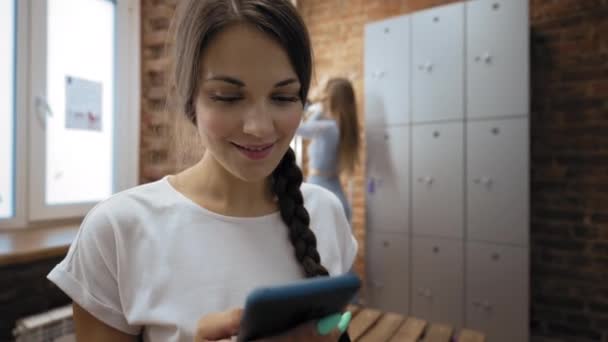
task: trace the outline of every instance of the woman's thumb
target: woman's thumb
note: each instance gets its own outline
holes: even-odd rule
[[[201,318],[198,322],[196,333],[195,342],[214,341],[231,337],[237,334],[240,325],[242,314],[242,309],[235,309],[217,313],[213,313]]]

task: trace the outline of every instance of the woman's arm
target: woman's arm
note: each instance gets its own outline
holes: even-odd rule
[[[300,136],[305,139],[311,139],[318,135],[322,134],[332,129],[336,125],[330,120],[322,120],[310,121],[311,120],[301,123],[296,132],[296,135]]]
[[[119,342],[134,342],[139,341],[139,336],[127,334],[108,325],[99,320],[77,304],[73,302],[73,316],[76,334],[76,340],[79,342],[102,342],[106,341]]]

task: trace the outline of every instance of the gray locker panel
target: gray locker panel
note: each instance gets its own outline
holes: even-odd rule
[[[467,80],[467,117],[476,118],[529,114],[529,9],[528,0],[476,0],[466,2]]]
[[[413,237],[412,242],[412,315],[435,323],[446,323],[459,330],[463,325],[464,314],[463,301],[464,287],[463,242],[459,240],[454,240],[431,238],[421,238]]]
[[[462,119],[464,115],[464,3],[457,3],[415,13],[412,17],[412,122],[424,122],[451,119]]]
[[[510,119],[469,122],[467,128],[467,187],[468,209],[467,232],[468,239],[482,241],[528,245],[529,241],[529,133],[528,117]]]
[[[367,193],[366,197],[367,207],[367,226],[369,231],[403,232],[409,232],[409,135],[409,126],[394,126],[396,127],[384,128],[377,127],[367,129]]]
[[[464,125],[461,121],[457,123],[451,123],[416,125],[412,126],[412,170],[412,189],[413,193],[412,202],[412,229],[414,234],[427,236],[446,237],[463,237],[463,231],[464,200],[463,185],[464,169],[463,138]]]
[[[365,29],[364,58],[365,114],[366,127],[399,124],[406,124],[410,122],[409,103],[409,90],[410,28],[410,17],[402,16],[366,25]]]
[[[505,246],[481,243],[467,243],[466,292],[466,327],[485,332],[488,341],[499,342],[528,341],[529,311],[529,249],[525,248]]]
[[[367,253],[370,306],[386,311],[396,312],[407,315],[409,310],[409,240],[407,234],[397,233],[386,233],[368,232],[368,248]]]

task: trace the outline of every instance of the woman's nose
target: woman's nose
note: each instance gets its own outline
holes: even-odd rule
[[[250,135],[262,138],[268,137],[274,133],[274,124],[272,116],[267,105],[262,100],[251,107],[244,116],[243,132]]]

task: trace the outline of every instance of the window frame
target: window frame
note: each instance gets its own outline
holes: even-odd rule
[[[16,37],[15,112],[14,209],[14,217],[7,219],[0,219],[0,229],[13,229],[24,228],[31,224],[83,217],[97,202],[72,205],[51,206],[44,204],[44,166],[44,152],[40,151],[46,141],[39,135],[41,128],[37,117],[35,99],[37,92],[34,79],[41,69],[45,71],[46,65],[36,65],[32,46],[41,42],[46,43],[45,32],[34,32],[34,27],[46,27],[46,8],[47,0],[16,0]],[[116,25],[115,84],[115,98],[114,138],[113,147],[115,159],[113,193],[138,185],[139,178],[140,104],[141,83],[140,68],[141,61],[140,28],[140,0],[106,0],[116,4],[115,21]],[[41,17],[45,17],[43,23],[35,23]],[[38,59],[46,62],[46,57]],[[37,79],[38,84],[44,83]]]

